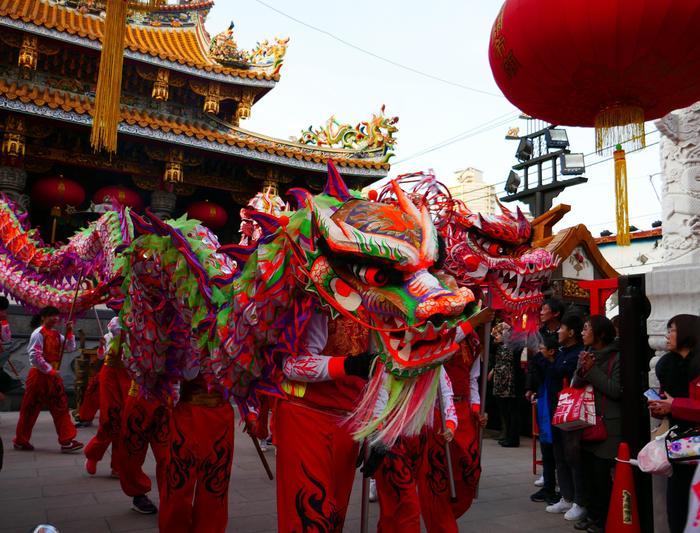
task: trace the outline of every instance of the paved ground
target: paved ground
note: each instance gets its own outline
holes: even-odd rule
[[[102,461],[94,478],[84,472],[82,455],[63,455],[58,453],[55,433],[50,416],[45,411],[39,418],[32,441],[36,448],[35,452],[18,452],[10,448],[18,413],[0,413],[0,434],[5,444],[5,466],[0,475],[0,533],[25,533],[39,523],[53,523],[62,533],[157,532],[156,517],[139,515],[130,510],[130,502],[120,490],[118,481],[109,477],[108,460]],[[460,521],[460,532],[493,532],[503,533],[533,531],[541,532],[574,531],[571,525],[561,517],[544,512],[543,504],[532,504],[527,497],[534,491],[529,441],[525,440],[520,449],[503,449],[492,440],[485,440],[484,471],[479,499]],[[230,492],[229,532],[275,532],[276,528],[274,483],[267,480],[249,438],[238,433]],[[359,532],[360,496],[361,490],[358,478],[354,489],[345,530],[350,533]],[[94,428],[79,429],[79,438],[86,443],[95,432]],[[150,454],[145,471],[153,477],[154,463]],[[378,505],[372,504],[371,524],[376,524]],[[269,460],[274,464],[274,452],[267,452]]]

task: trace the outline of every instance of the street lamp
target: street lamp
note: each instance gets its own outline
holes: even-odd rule
[[[560,167],[562,175],[582,175],[585,171],[585,165],[584,154],[580,153],[564,153],[560,155]]]

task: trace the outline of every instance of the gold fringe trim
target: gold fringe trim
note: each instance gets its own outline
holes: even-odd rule
[[[94,150],[98,151],[103,149],[114,154],[117,150],[117,132],[120,119],[120,101],[122,81],[123,63],[128,5],[127,0],[108,0],[105,19],[105,28],[100,61],[91,135],[91,144]]]
[[[616,241],[618,246],[629,246],[631,242],[628,206],[627,173],[625,151],[621,149],[614,151],[615,179],[616,210],[617,228],[617,234]]]
[[[615,105],[602,110],[595,118],[595,132],[596,150],[599,155],[607,155],[613,152],[618,144],[623,144],[629,149],[639,149],[645,147],[644,109],[636,106],[627,106]]]

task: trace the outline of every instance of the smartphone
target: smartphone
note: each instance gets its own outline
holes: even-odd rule
[[[661,397],[656,390],[652,389],[648,389],[648,390],[644,392],[644,395],[648,400],[655,401],[663,399]]]

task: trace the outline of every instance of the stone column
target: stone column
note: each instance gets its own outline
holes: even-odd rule
[[[152,212],[163,219],[167,219],[171,217],[175,209],[177,198],[175,193],[162,190],[156,190],[151,193],[151,203],[150,207]]]
[[[6,194],[23,209],[27,211],[29,207],[29,198],[25,193],[27,173],[23,168],[7,166],[0,166],[0,191]]]
[[[657,352],[650,364],[649,386],[658,386],[654,368],[660,357],[666,350],[666,325],[670,318],[679,313],[700,314],[700,101],[687,108],[673,112],[655,123],[662,135],[660,148],[663,179],[663,193],[662,207],[663,235],[653,261],[661,262],[646,275],[646,286],[647,296],[651,304],[651,313],[647,321],[650,347]],[[654,512],[656,533],[666,533],[665,479],[654,475]],[[652,429],[659,424],[652,418]]]

